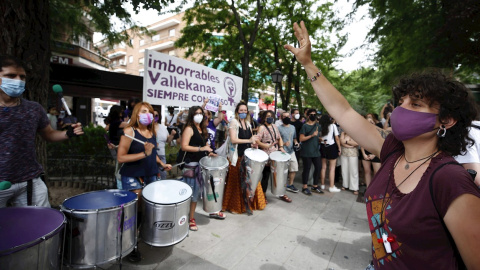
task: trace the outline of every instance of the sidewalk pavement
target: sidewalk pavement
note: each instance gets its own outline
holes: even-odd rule
[[[366,215],[365,204],[357,201],[358,196],[349,191],[342,191],[338,193],[313,194],[309,196],[300,193],[287,192],[293,203],[286,203],[276,198],[267,190],[268,205],[264,210],[254,211],[253,215],[227,213],[227,218],[223,220],[209,219],[207,214],[203,211],[201,202],[198,203],[195,216],[199,230],[191,233],[181,242],[171,247],[160,248],[149,246],[140,241],[139,247],[143,260],[134,264],[123,258],[122,270],[153,269],[186,269],[190,270],[203,269],[207,270],[218,269],[259,269],[263,270],[278,269],[286,270],[291,269],[364,269],[371,259],[371,242]],[[295,185],[300,188],[300,175],[296,174]],[[118,263],[107,267],[107,269],[120,269]]]

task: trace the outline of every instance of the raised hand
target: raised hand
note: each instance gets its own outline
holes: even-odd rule
[[[287,44],[283,47],[288,50],[294,54],[298,62],[304,66],[312,62],[311,55],[311,43],[309,39],[309,35],[307,30],[303,21],[301,21],[299,26],[295,21],[293,27],[295,36],[300,44],[299,48],[295,48],[294,46]]]

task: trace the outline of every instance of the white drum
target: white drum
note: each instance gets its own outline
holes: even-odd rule
[[[191,199],[193,192],[189,185],[179,180],[160,180],[147,185],[142,192],[142,197],[144,202],[142,207],[144,216],[141,228],[141,237],[144,242],[150,245],[160,247],[173,245],[183,240],[188,234],[189,229],[188,224]]]
[[[271,172],[270,179],[271,183],[270,183],[272,195],[281,196],[285,195],[286,191],[286,187],[288,179],[288,175],[289,163],[291,158],[290,154],[284,153],[280,151],[275,151],[270,154],[270,166]]]
[[[268,159],[268,155],[264,151],[257,149],[251,148],[247,148],[244,153],[246,163],[247,177],[247,181],[250,180],[251,188],[253,192],[251,192],[250,197],[254,197],[254,192],[257,187],[259,182],[262,178],[263,174],[263,170]]]

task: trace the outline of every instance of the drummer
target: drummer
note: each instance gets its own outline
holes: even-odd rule
[[[150,104],[146,102],[139,102],[133,109],[129,124],[124,129],[124,134],[121,138],[118,148],[117,158],[119,163],[124,163],[120,171],[122,184],[123,189],[135,192],[139,198],[139,202],[141,202],[140,197],[141,191],[144,186],[157,180],[158,169],[157,162],[167,171],[171,169],[171,165],[163,163],[156,153],[156,137],[155,124],[153,121],[154,110]],[[132,253],[128,257],[130,261],[137,262],[141,260],[141,256],[136,247]],[[138,212],[137,224],[141,224],[141,212]],[[132,139],[126,136],[134,137],[137,140]],[[144,142],[142,145],[138,140]]]
[[[268,155],[275,151],[280,151],[285,153],[283,141],[277,126],[274,124],[274,115],[273,111],[269,110],[264,113],[264,116],[261,120],[261,125],[259,128],[258,135],[259,139],[258,144]],[[263,175],[261,183],[264,194],[266,194],[267,187],[271,172],[270,167],[267,163],[263,171]],[[286,195],[278,197],[282,200],[286,202],[292,202],[292,200]]]
[[[182,132],[181,148],[185,153],[184,161],[185,163],[183,171],[183,181],[191,187],[193,192],[190,208],[189,221],[189,229],[196,232],[198,229],[194,215],[198,199],[199,199],[202,191],[203,183],[202,175],[200,171],[199,160],[206,156],[216,156],[209,144],[207,144],[209,136],[207,129],[206,115],[202,107],[198,106],[194,106],[189,109],[186,123]],[[210,218],[225,219],[226,215],[221,212],[210,214]]]
[[[228,129],[229,140],[227,140],[228,154],[228,159],[230,164],[224,194],[224,198],[222,206],[223,211],[228,211],[239,214],[247,212],[248,215],[252,215],[252,210],[262,210],[266,206],[264,194],[259,183],[256,187],[251,187],[247,179],[246,164],[244,158],[244,154],[245,150],[251,147],[259,138],[253,134],[251,123],[252,119],[248,112],[247,104],[242,101],[236,106],[234,118],[230,121]],[[249,196],[254,192],[255,196]]]

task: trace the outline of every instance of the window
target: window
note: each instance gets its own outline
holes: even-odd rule
[[[145,42],[143,38],[141,41],[140,39],[139,46],[144,46]]]
[[[139,71],[139,76],[142,76],[143,78],[144,74],[144,70],[140,70],[142,71]]]
[[[156,35],[152,37],[152,41],[159,41],[160,39],[160,35]]]
[[[126,46],[124,42],[122,42],[117,46],[120,48],[125,48]]]
[[[117,61],[116,60],[112,62],[112,66],[115,67],[117,65]]]
[[[119,60],[119,64],[122,65],[126,64],[125,63],[125,61],[126,60],[123,59]]]
[[[172,56],[176,56],[175,51],[176,50],[170,50],[168,53],[168,55]]]
[[[175,29],[170,29],[169,31],[169,35],[170,37],[174,37],[175,35]]]
[[[139,64],[144,64],[144,58],[143,57],[138,59],[140,60],[139,61],[138,60]]]
[[[133,56],[131,56],[133,55],[129,56],[129,63],[133,63]]]

